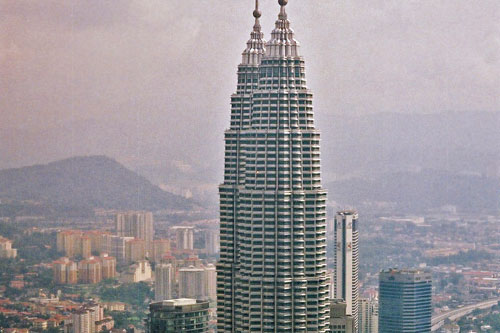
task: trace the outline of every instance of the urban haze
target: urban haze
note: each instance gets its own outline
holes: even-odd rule
[[[328,1],[322,0],[84,0],[0,0],[0,333],[55,332],[301,332],[349,333],[500,332],[500,2],[493,0]]]

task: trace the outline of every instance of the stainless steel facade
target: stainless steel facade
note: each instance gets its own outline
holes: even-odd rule
[[[305,65],[285,11],[286,1],[280,0],[281,9],[269,42],[265,44],[259,21],[260,13],[257,8],[254,14],[256,22],[238,71],[238,87],[231,99],[231,126],[225,133],[225,169],[224,182],[220,187],[220,260],[217,267],[218,332],[327,332],[329,325],[328,281],[326,271],[326,191],[321,187],[320,168],[320,135],[314,126],[311,91],[306,88]]]

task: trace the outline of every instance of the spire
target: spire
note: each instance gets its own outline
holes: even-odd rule
[[[278,0],[278,2],[281,7],[278,19],[275,24],[275,28],[272,32],[272,36],[271,40],[267,43],[266,47],[267,51],[266,55],[269,57],[277,57],[281,58],[290,57],[295,57],[299,56],[299,43],[295,40],[294,35],[293,29],[290,28],[290,22],[287,17],[287,14],[285,8],[288,3],[288,0]]]
[[[255,23],[252,31],[250,40],[247,43],[247,47],[243,53],[242,65],[259,65],[262,57],[265,53],[265,44],[264,35],[261,30],[260,20],[259,20],[262,15],[261,11],[259,9],[259,0],[255,0],[255,10],[253,11],[253,15],[255,19]]]
[[[279,18],[282,19],[286,19],[287,17],[287,16],[286,12],[285,7],[288,3],[288,0],[279,0],[278,2],[280,5],[281,6]]]
[[[255,16],[256,21],[256,25],[260,25],[259,22],[259,18],[260,18],[262,14],[260,10],[259,9],[259,0],[256,0],[255,3],[255,9],[253,13],[254,18]]]

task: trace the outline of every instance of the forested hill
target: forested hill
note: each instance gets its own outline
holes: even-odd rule
[[[19,201],[31,200],[41,204],[66,210],[103,208],[108,209],[138,209],[151,210],[174,209],[186,209],[193,206],[192,202],[182,197],[164,191],[143,177],[128,169],[116,161],[104,156],[92,156],[88,157],[76,157],[47,164],[13,169],[0,170],[0,199]]]

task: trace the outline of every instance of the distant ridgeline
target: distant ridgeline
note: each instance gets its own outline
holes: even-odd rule
[[[458,212],[473,213],[500,213],[500,179],[496,178],[470,174],[463,174],[440,170],[423,170],[419,172],[390,172],[374,176],[369,179],[356,178],[328,183],[331,198],[337,202],[361,208],[365,203],[384,202],[393,203],[398,211],[409,213],[420,213],[448,206],[455,207]]]
[[[112,209],[155,210],[174,209],[183,210],[193,207],[193,202],[184,198],[164,191],[141,176],[129,170],[114,160],[104,156],[92,156],[88,157],[76,157],[43,165],[39,165],[14,169],[0,170],[0,216],[29,215],[52,215],[67,214],[71,216],[82,216],[91,214],[95,208]]]

